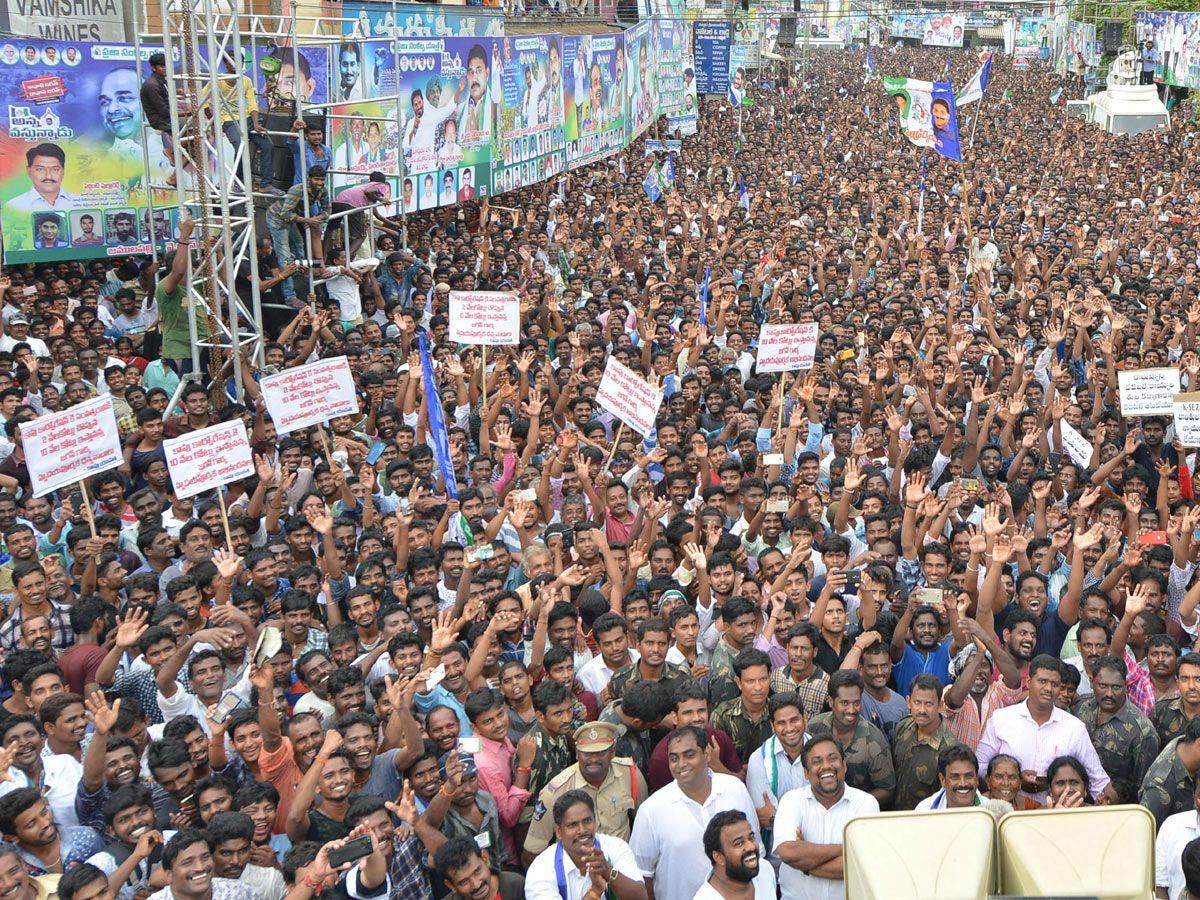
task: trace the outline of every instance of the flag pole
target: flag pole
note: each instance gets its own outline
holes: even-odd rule
[[[981,95],[978,104],[979,104],[974,118],[972,124],[969,146],[973,150],[975,134],[975,129],[979,119],[982,115],[983,105],[987,95]]]

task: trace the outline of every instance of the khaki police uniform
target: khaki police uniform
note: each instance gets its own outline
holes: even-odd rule
[[[555,801],[568,791],[579,789],[589,794],[595,802],[597,832],[628,840],[631,834],[633,814],[649,793],[644,777],[629,758],[618,757],[613,759],[608,773],[599,788],[592,786],[583,776],[577,763],[564,770],[548,782],[538,796],[524,846],[526,852],[536,855],[555,842],[553,811]],[[575,747],[586,752],[602,752],[611,748],[616,742],[616,728],[609,723],[590,722],[575,731]]]

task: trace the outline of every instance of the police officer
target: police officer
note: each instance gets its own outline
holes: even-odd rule
[[[576,763],[549,781],[539,794],[524,846],[525,865],[555,840],[552,812],[556,799],[571,789],[582,789],[595,799],[597,831],[628,841],[635,811],[648,794],[646,780],[630,759],[615,757],[618,727],[608,722],[590,722],[577,729],[574,734]]]

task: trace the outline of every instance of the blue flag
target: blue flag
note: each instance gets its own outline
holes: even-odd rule
[[[749,214],[750,206],[750,199],[744,178],[744,176],[739,176],[739,203]]]
[[[921,172],[919,186],[919,197],[917,215],[917,231],[918,235],[923,233],[922,229],[926,186],[926,161],[924,156],[922,156],[921,165]]]
[[[709,301],[710,284],[711,266],[706,266],[704,280],[699,292],[699,325],[705,327],[708,325],[707,312],[707,305]]]
[[[658,165],[653,165],[643,180],[643,187],[651,202],[655,202],[662,197],[662,191],[658,183]]]
[[[963,106],[981,100],[985,94],[990,77],[990,71],[993,57],[989,54],[984,60],[979,69],[957,98],[957,106]]]
[[[868,45],[866,52],[866,66],[865,64],[866,71],[869,75],[874,73],[874,66],[870,47]]]
[[[961,163],[961,152],[954,94],[951,82],[933,82],[931,94],[931,119],[935,150],[942,156]]]
[[[449,499],[458,500],[457,485],[448,440],[448,436],[441,399],[436,386],[426,337],[423,332],[418,334],[421,359],[423,385],[434,453]]]
[[[660,168],[659,175],[659,183],[660,187],[664,192],[670,190],[674,186],[676,179],[676,168],[674,160],[674,153],[668,153],[667,158]]]

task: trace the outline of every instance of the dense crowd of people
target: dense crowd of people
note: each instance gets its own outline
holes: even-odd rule
[[[1175,439],[1170,418],[1121,416],[1118,371],[1177,366],[1188,391],[1200,380],[1194,122],[1178,113],[1170,131],[1123,139],[1070,119],[1048,100],[1058,76],[998,59],[986,99],[958,112],[967,152],[961,166],[928,156],[925,197],[918,196],[922,155],[899,135],[893,103],[863,72],[863,53],[812,50],[791,82],[753,85],[753,108],[706,100],[698,134],[684,140],[675,187],[656,205],[644,196],[642,146],[582,170],[504,198],[377,224],[378,267],[351,264],[335,241],[314,292],[243,366],[245,394],[238,402],[219,384],[177,386],[190,361],[184,250],[152,265],[50,263],[5,271],[0,358],[3,710],[0,729],[0,884],[26,900],[308,900],[327,891],[346,897],[671,900],[842,896],[844,824],[876,812],[981,807],[993,812],[1142,803],[1156,818],[1159,895],[1200,894],[1200,672],[1194,452]],[[19,425],[110,393],[125,447],[125,464],[92,477],[88,489],[33,496]],[[262,375],[338,354],[349,358],[361,412],[280,436],[255,381]],[[162,440],[236,418],[246,422],[257,474],[226,486],[227,529],[216,499],[174,494]],[[521,344],[481,352],[447,342],[450,290],[512,290],[521,296]],[[630,366],[664,395],[653,432],[639,435],[594,400],[608,359]],[[764,323],[818,322],[814,368],[781,376],[755,372],[755,344]],[[947,65],[944,51],[873,48],[876,71],[931,80]],[[431,439],[430,403],[443,408],[458,499],[449,498]],[[277,301],[298,268],[272,268],[271,240],[260,243],[260,273]],[[432,347],[437,396],[426,395],[417,343],[423,333]],[[950,55],[951,80],[964,84],[978,64],[969,53]]]

